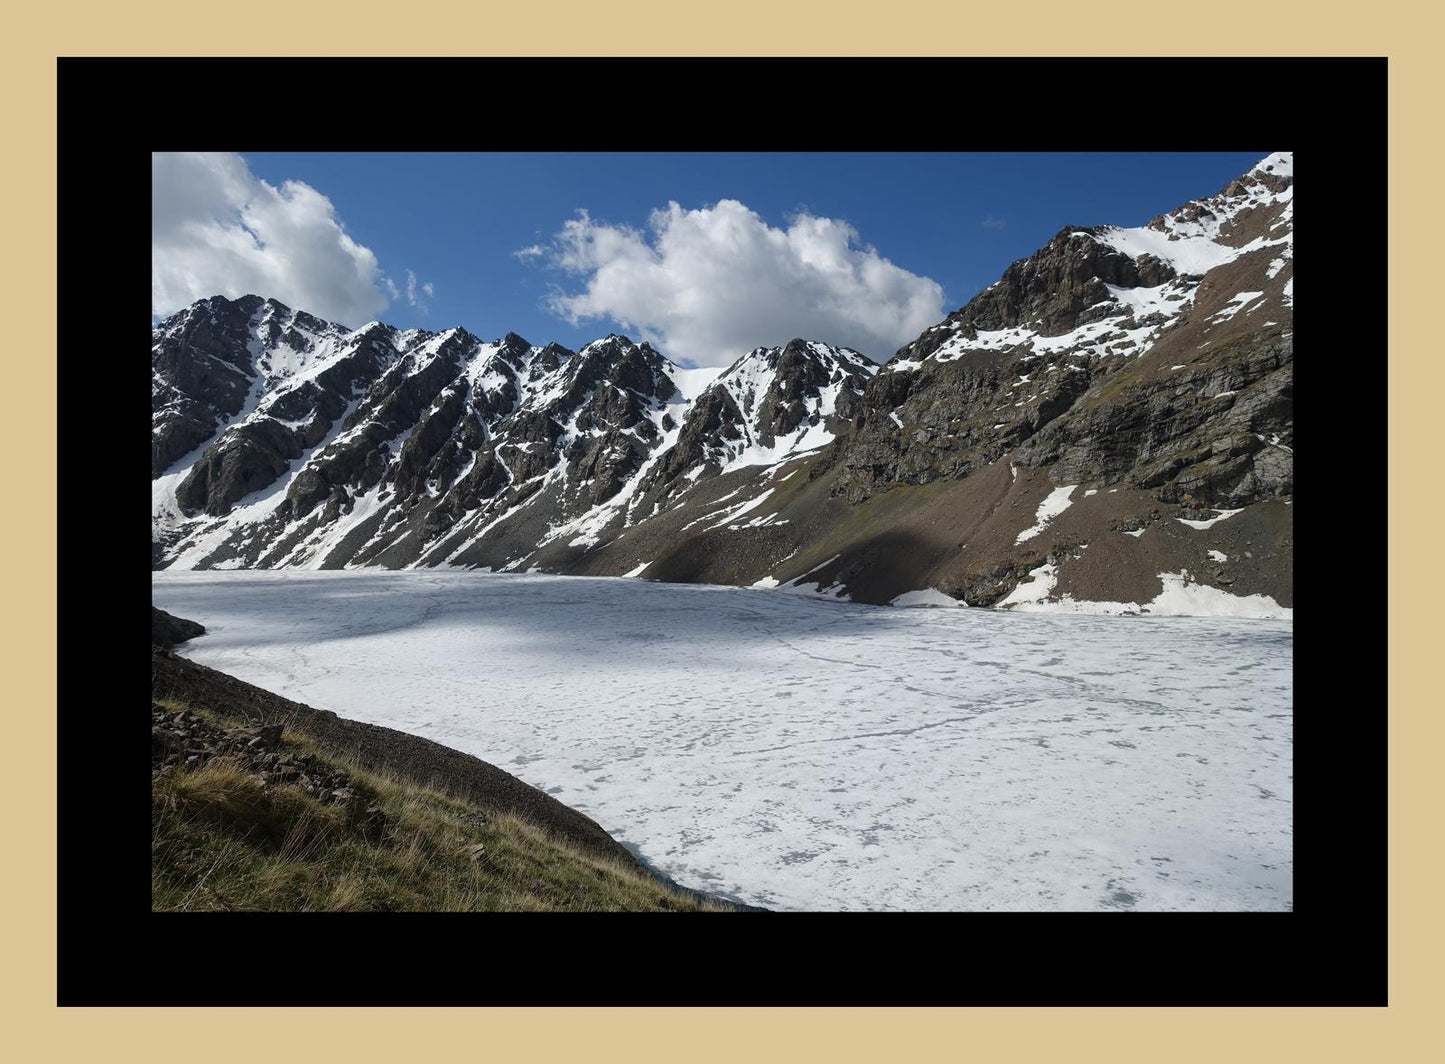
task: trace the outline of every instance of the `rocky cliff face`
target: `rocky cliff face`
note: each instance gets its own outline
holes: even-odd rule
[[[252,412],[264,395],[334,346],[345,330],[255,295],[234,302],[219,298],[201,301],[170,319],[153,336],[152,367],[152,477],[161,474],[199,446],[212,440],[223,425]]]
[[[487,343],[460,328],[438,334],[371,324],[351,332],[261,298],[204,300],[161,324],[153,338],[153,563],[187,566],[459,565],[804,587],[875,603],[923,591],[939,600],[1022,609],[1283,613],[1292,599],[1292,157],[1277,153],[1219,192],[1132,228],[1069,227],[878,368],[858,353],[803,339],[750,352],[710,381],[619,335],[571,350],[532,346],[514,334]]]
[[[1290,493],[1288,441],[1292,430],[1292,179],[1282,158],[1273,157],[1217,195],[1162,216],[1140,230],[1066,228],[1036,254],[1009,267],[1002,279],[896,355],[864,394],[862,421],[841,455],[843,489],[854,502],[891,485],[958,478],[1011,452],[1018,465],[1049,469],[1054,481],[1156,489],[1160,501],[1233,506]]]

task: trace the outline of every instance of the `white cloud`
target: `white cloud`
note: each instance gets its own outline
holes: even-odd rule
[[[347,235],[329,198],[303,182],[288,180],[278,188],[252,174],[244,159],[236,153],[153,153],[152,158],[152,314],[165,316],[204,297],[220,294],[232,298],[251,293],[271,297],[338,323],[357,325],[384,309],[397,294],[395,284],[383,277],[375,254]]]
[[[406,294],[408,302],[411,306],[420,309],[424,314],[428,312],[429,308],[425,301],[419,299],[417,295],[418,288],[428,297],[434,296],[434,289],[431,282],[422,283],[419,287],[414,271],[406,269],[407,277]]]
[[[551,265],[585,278],[585,288],[575,293],[555,289],[547,301],[549,308],[575,325],[584,319],[607,318],[664,349],[669,356],[706,365],[723,365],[755,346],[780,344],[797,336],[850,346],[881,360],[943,317],[943,290],[936,282],[898,267],[869,246],[860,246],[858,232],[844,221],[802,214],[784,229],[773,227],[739,201],[725,200],[698,210],[685,210],[675,202],[651,213],[648,232],[593,221],[584,209],[557,234],[547,255]],[[514,253],[525,262],[543,251],[535,246]]]
[[[1001,230],[1006,227],[1007,223],[1006,219],[999,218],[989,213],[980,223],[982,228],[996,230]]]

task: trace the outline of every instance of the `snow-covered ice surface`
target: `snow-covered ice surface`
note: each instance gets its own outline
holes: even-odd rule
[[[426,737],[487,759],[587,814],[681,884],[772,908],[798,910],[1286,910],[1292,906],[1292,623],[1267,621],[1036,615],[967,609],[887,609],[767,591],[614,579],[420,571],[153,573],[154,604],[207,625],[208,634],[179,648],[184,655],[296,700]]]

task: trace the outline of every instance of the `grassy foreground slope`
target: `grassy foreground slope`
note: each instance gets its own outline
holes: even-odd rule
[[[414,911],[694,911],[732,908],[669,885],[650,874],[591,820],[485,762],[420,738],[341,718],[285,699],[157,648],[153,650],[152,900],[155,910]]]

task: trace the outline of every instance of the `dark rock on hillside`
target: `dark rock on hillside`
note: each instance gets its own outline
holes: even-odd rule
[[[177,489],[177,499],[184,511],[223,515],[241,498],[270,484],[290,469],[290,462],[301,456],[302,451],[294,431],[276,421],[266,420],[239,426],[223,443],[209,448]]]
[[[312,754],[290,754],[282,748],[283,725],[274,723],[257,728],[228,727],[208,720],[186,710],[170,710],[154,702],[152,708],[152,774],[156,779],[183,769],[191,772],[215,761],[233,762],[254,777],[263,787],[294,786],[323,805],[339,806],[366,837],[378,838],[385,827],[385,818],[371,791],[347,772],[329,766]],[[277,846],[285,841],[284,836],[271,839]]]
[[[246,354],[250,321],[266,301],[255,295],[233,302],[220,297],[200,302],[177,317],[175,327],[161,332],[154,342],[152,354],[152,404],[155,415],[152,434],[152,476],[162,473],[177,460],[211,438],[222,422],[241,412],[255,376]]]
[[[206,630],[203,625],[193,621],[176,617],[152,605],[152,646],[169,647],[204,634]]]
[[[871,381],[862,398],[862,414],[852,434],[840,444],[840,490],[853,503],[894,484],[924,484],[940,479],[958,479],[997,461],[1071,407],[1092,381],[1090,369],[1058,360],[1046,365],[1008,353],[974,352],[944,363],[929,363],[916,374],[883,372]],[[1022,394],[1015,386],[1022,381],[1033,386]]]
[[[1292,494],[1292,337],[1277,333],[1245,337],[1219,346],[1202,365],[1166,374],[1141,370],[1089,392],[1068,419],[1046,427],[1019,449],[1019,462],[1034,466],[1051,466],[1051,475],[1061,483],[1126,484],[1152,490],[1160,501],[1237,508],[1258,500]]]
[[[1000,281],[986,289],[949,320],[979,330],[994,330],[1023,325],[1033,326],[1042,337],[1066,333],[1089,320],[1088,312],[1109,298],[1108,284],[1126,288],[1157,286],[1177,276],[1173,268],[1148,254],[1137,259],[1093,239],[1097,229],[1066,226],[1038,252],[1009,266]]]
[[[665,484],[708,461],[712,451],[719,442],[728,443],[743,440],[744,415],[730,393],[724,388],[712,387],[703,392],[693,404],[684,421],[676,446],[664,456],[658,468],[657,479]]]

